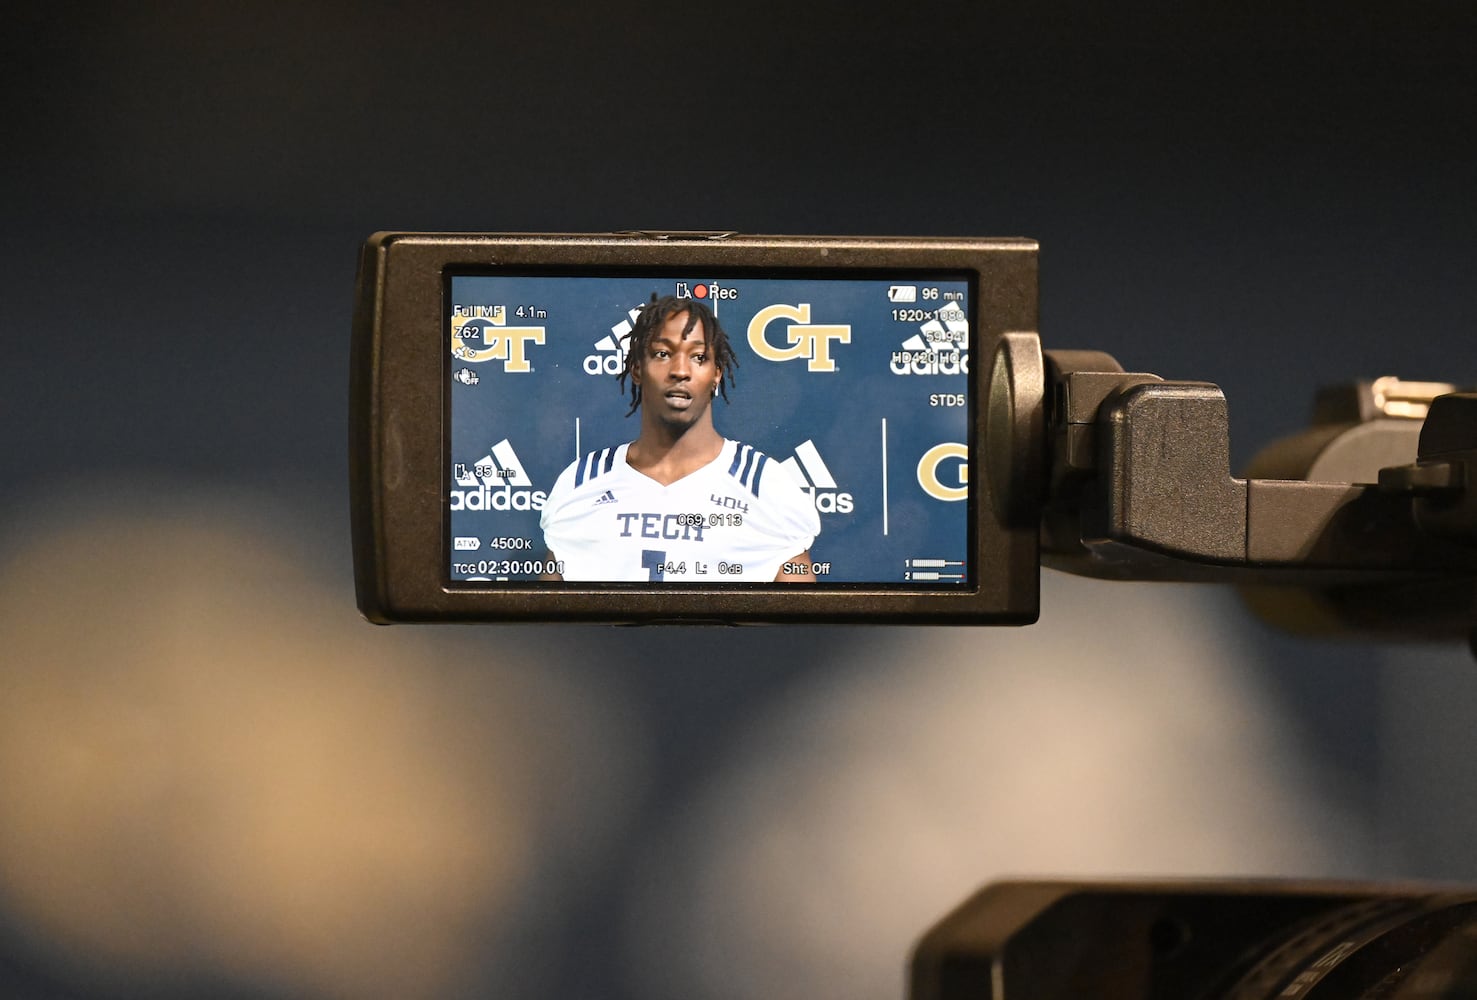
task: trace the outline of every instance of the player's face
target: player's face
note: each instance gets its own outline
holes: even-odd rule
[[[690,426],[711,417],[711,404],[722,374],[713,361],[702,323],[696,324],[684,339],[683,332],[688,320],[688,313],[682,312],[670,317],[648,342],[645,355],[634,374],[641,387],[643,410],[665,423],[681,426]]]

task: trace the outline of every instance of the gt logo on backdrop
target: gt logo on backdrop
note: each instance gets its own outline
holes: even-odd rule
[[[527,356],[528,344],[544,345],[546,338],[546,327],[506,327],[506,309],[501,305],[488,306],[454,306],[452,321],[452,356],[460,360],[475,363],[493,360],[504,361],[504,371],[510,373],[527,373],[533,370]]]
[[[789,471],[792,477],[810,494],[818,512],[847,514],[854,511],[854,499],[851,493],[839,491],[837,483],[812,440],[808,439],[795,448],[795,455],[780,464]]]
[[[748,341],[750,346],[760,357],[773,362],[782,362],[806,358],[809,372],[835,372],[838,366],[831,355],[832,342],[850,344],[852,327],[848,324],[824,325],[810,325],[811,307],[807,302],[796,306],[780,303],[768,306],[756,313],[748,325]],[[776,347],[768,338],[767,329],[777,318],[794,321],[786,329],[786,347]]]
[[[967,449],[965,445],[953,442],[937,444],[928,450],[920,459],[917,469],[917,478],[920,485],[927,494],[941,501],[956,501],[965,500],[968,494],[967,481]]]
[[[454,464],[453,476],[459,488],[450,491],[449,510],[498,511],[542,510],[548,493],[531,489],[533,483],[508,439],[504,438],[492,447],[487,455],[470,466],[460,462]]]

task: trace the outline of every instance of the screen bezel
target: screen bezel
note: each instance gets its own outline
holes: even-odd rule
[[[677,279],[694,277],[692,268],[602,268],[594,275],[587,269],[550,268],[536,269],[446,269],[444,273],[443,376],[449,391],[444,395],[443,423],[450,428],[454,410],[450,378],[457,364],[451,356],[452,328],[451,310],[456,280],[469,277],[492,276],[516,280],[522,278],[579,278],[595,277]],[[974,305],[978,302],[977,274],[971,271],[938,272],[900,269],[854,271],[814,268],[783,269],[766,267],[722,270],[704,269],[700,272],[704,278],[740,282],[752,276],[806,282],[862,280],[900,282],[955,282],[966,286],[970,317],[969,348],[973,349],[978,333],[974,327]],[[818,578],[804,586],[844,590],[953,591],[973,586],[978,567],[970,564],[966,581],[927,584],[880,580],[835,582]],[[448,556],[442,582],[450,589],[498,589],[513,583],[480,586],[478,581],[457,580],[451,575],[453,528],[451,516],[444,517],[444,545]],[[978,550],[973,538],[978,529],[978,506],[980,499],[977,491],[965,501],[967,507],[964,551],[970,554]],[[600,581],[598,586],[630,590],[650,589],[670,590],[692,585],[686,582],[648,582]],[[719,579],[712,582],[714,590],[784,589],[795,585],[782,583],[725,581]],[[563,581],[517,581],[532,588],[578,589],[579,584]],[[450,433],[444,441],[443,468],[449,470],[454,459]],[[974,427],[974,408],[983,402],[970,395],[965,424]],[[542,550],[532,551],[529,560],[542,559]]]
[[[886,277],[909,273],[965,279],[971,286],[970,468],[982,471],[988,361],[1001,334],[1036,327],[1036,245],[1029,240],[742,237],[727,234],[477,235],[381,233],[365,244],[360,268],[351,389],[351,462],[356,580],[361,610],[373,621],[606,621],[1026,623],[1037,617],[1039,561],[1035,531],[1006,527],[994,516],[987,475],[971,472],[969,557],[974,578],[968,585],[934,589],[903,584],[677,584],[502,582],[489,586],[450,579],[448,399],[447,296],[452,275],[548,273],[585,274],[707,272],[732,275],[781,272],[816,277]]]

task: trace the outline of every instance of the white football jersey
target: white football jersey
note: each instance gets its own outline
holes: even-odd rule
[[[773,582],[785,561],[810,549],[821,528],[813,501],[784,466],[747,445],[726,439],[719,456],[707,465],[666,487],[626,464],[627,444],[589,453],[563,470],[549,494],[540,518],[546,547],[562,565],[562,577],[570,581],[656,581],[695,584],[734,582]]]

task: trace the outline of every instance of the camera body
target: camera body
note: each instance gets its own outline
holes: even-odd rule
[[[1477,396],[1448,384],[1379,379],[1322,396],[1311,428],[1271,449],[1256,478],[1230,474],[1228,402],[1216,385],[1128,372],[1100,351],[1043,350],[1037,333],[1037,245],[1022,239],[751,237],[720,233],[470,235],[381,233],[365,244],[359,270],[351,372],[350,462],[356,583],[360,608],[371,621],[516,621],[1026,624],[1038,616],[1040,564],[1101,578],[1239,583],[1258,612],[1286,629],[1445,637],[1471,634],[1477,572]]]
[[[1477,988],[1477,900],[1469,891],[1362,884],[1243,881],[1172,883],[1004,882],[986,887],[927,932],[916,947],[911,964],[910,1000],[1360,1000],[1470,997]]]
[[[351,372],[351,467],[356,584],[361,611],[372,621],[464,621],[1029,623],[1037,618],[1040,561],[1037,525],[997,515],[987,455],[990,363],[1007,333],[1037,328],[1037,246],[1031,240],[765,237],[718,233],[629,233],[594,235],[380,234],[366,242],[359,267]],[[728,352],[711,388],[710,416],[727,450],[700,474],[675,483],[651,483],[628,461],[657,403],[646,347],[632,354],[656,301],[676,299],[708,342],[721,330]],[[615,553],[582,566],[577,556],[608,543]],[[784,519],[808,519],[813,530],[784,535]]]

